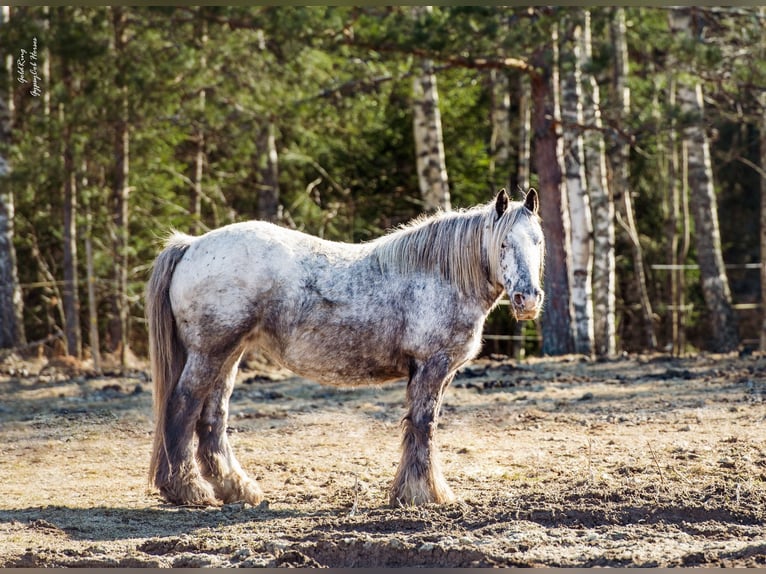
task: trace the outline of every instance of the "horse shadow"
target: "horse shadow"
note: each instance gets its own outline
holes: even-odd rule
[[[328,509],[312,512],[289,509],[272,509],[263,504],[256,507],[240,504],[203,508],[182,507],[160,504],[155,507],[141,508],[117,507],[70,507],[58,505],[7,510],[0,510],[0,522],[19,528],[25,528],[47,534],[65,536],[70,539],[91,542],[124,540],[134,538],[150,539],[159,537],[163,538],[191,534],[201,530],[218,528],[223,525],[254,524],[293,518],[307,518],[326,514]]]

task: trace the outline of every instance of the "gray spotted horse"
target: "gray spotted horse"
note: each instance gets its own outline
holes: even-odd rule
[[[541,278],[545,251],[536,191],[530,190],[522,202],[512,202],[503,189],[491,202],[471,208],[424,217],[363,245],[332,242],[260,221],[230,224],[196,238],[175,232],[157,258],[145,292],[153,382],[155,431],[149,478],[168,502],[184,505],[214,505],[236,501],[258,504],[264,497],[258,483],[247,475],[232,452],[226,433],[229,403],[240,359],[247,349],[257,349],[298,375],[329,385],[363,385],[408,378],[401,459],[388,495],[392,504],[442,503],[455,500],[440,467],[433,439],[444,392],[459,368],[479,353],[484,320],[506,291],[517,320],[535,319],[542,306]]]

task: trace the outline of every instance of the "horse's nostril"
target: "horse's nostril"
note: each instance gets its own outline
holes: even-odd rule
[[[523,294],[516,292],[518,293],[514,293],[513,298],[514,305],[520,307],[524,305],[524,298]]]

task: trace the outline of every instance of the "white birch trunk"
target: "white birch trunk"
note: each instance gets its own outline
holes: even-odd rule
[[[571,247],[572,260],[571,271],[571,294],[574,311],[575,331],[574,352],[589,355],[593,352],[593,342],[594,334],[591,272],[592,260],[592,224],[589,199],[586,193],[586,179],[582,132],[580,127],[583,123],[582,91],[581,80],[582,49],[580,43],[583,28],[576,22],[573,37],[573,46],[574,60],[572,68],[563,74],[562,88],[562,107],[565,177],[570,217]]]
[[[258,178],[257,189],[258,196],[257,201],[257,214],[259,219],[276,223],[280,220],[279,198],[280,194],[278,176],[279,172],[278,161],[278,153],[276,143],[276,129],[274,123],[270,121],[263,127],[257,141],[257,156],[258,164],[256,176]]]
[[[432,60],[425,59],[416,64],[421,71],[413,76],[413,98],[414,114],[413,127],[419,186],[425,211],[451,210],[451,205],[441,121],[437,83]],[[432,11],[432,6],[417,6],[412,9],[413,16],[417,18]]]
[[[649,349],[655,349],[657,344],[654,329],[654,315],[647,288],[642,249],[635,220],[629,179],[630,169],[629,163],[630,155],[630,145],[621,139],[612,155],[614,189],[618,190],[622,197],[622,206],[623,225],[633,246],[633,252],[636,287],[639,294],[644,336],[643,345]],[[627,83],[629,68],[625,12],[624,8],[617,8],[612,26],[615,49],[615,93],[620,123],[626,122],[630,111],[630,90]]]
[[[495,189],[509,188],[510,172],[509,166],[511,141],[510,126],[510,98],[509,79],[506,72],[492,69],[490,73],[490,80],[492,95],[490,151],[490,164],[489,169],[490,180]]]
[[[701,83],[689,76],[681,73],[678,86],[677,99],[682,116],[692,120],[682,129],[682,136],[688,147],[688,176],[691,209],[695,224],[695,239],[703,293],[710,321],[713,351],[726,352],[736,349],[739,342],[737,318],[733,308],[731,294],[723,260],[718,215],[708,137],[704,129],[704,107]],[[670,14],[671,32],[692,35],[691,20],[688,8],[674,8]]]
[[[524,191],[528,190],[531,184],[530,179],[531,151],[531,102],[532,98],[531,93],[531,82],[528,74],[522,74],[520,80],[520,131],[519,135],[518,176],[519,185]]]
[[[117,115],[114,130],[114,156],[115,160],[113,176],[113,220],[115,232],[114,250],[115,254],[115,282],[117,291],[114,297],[116,318],[113,341],[119,353],[121,367],[126,367],[127,363],[129,339],[128,335],[129,323],[128,272],[128,249],[129,235],[128,222],[130,187],[129,182],[130,150],[128,89],[120,69],[115,72],[114,80],[119,96]],[[119,67],[123,67],[122,59],[126,57],[125,48],[127,41],[127,18],[123,7],[112,6],[113,32],[113,49]]]
[[[191,233],[195,235],[201,231],[201,212],[203,192],[202,185],[206,156],[205,129],[204,131],[207,92],[205,88],[200,88],[198,95],[198,109],[199,117],[197,131],[195,138],[196,149],[193,182],[190,200],[190,213],[192,221],[190,228]],[[205,8],[199,7],[197,15],[196,32],[199,54],[199,70],[204,74],[207,68],[206,48],[208,39],[207,24],[200,12]]]
[[[593,303],[594,346],[596,354],[600,356],[612,356],[616,354],[616,270],[615,247],[615,212],[614,203],[608,181],[605,140],[603,136],[599,85],[594,75],[587,73],[587,80],[584,85],[583,94],[583,117],[586,125],[592,125],[594,129],[586,130],[584,138],[587,192],[590,202],[593,231],[592,283]],[[590,17],[590,11],[585,10],[585,21],[582,39],[582,50],[586,63],[592,60],[592,47]]]

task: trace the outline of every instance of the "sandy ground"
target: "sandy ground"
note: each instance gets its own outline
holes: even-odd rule
[[[404,382],[377,388],[335,389],[296,378],[265,378],[244,370],[231,402],[230,436],[242,465],[260,482],[268,501],[257,507],[235,503],[221,508],[181,508],[165,505],[147,485],[147,465],[152,432],[150,383],[142,370],[126,376],[89,376],[73,370],[9,361],[0,366],[0,567],[357,566],[763,566],[766,562],[766,446],[763,429],[766,410],[766,358],[757,354],[742,356],[704,356],[682,360],[659,356],[596,362],[580,358],[478,361],[462,371],[447,394],[438,436],[446,476],[461,501],[448,506],[388,508],[386,491],[398,461]]]

